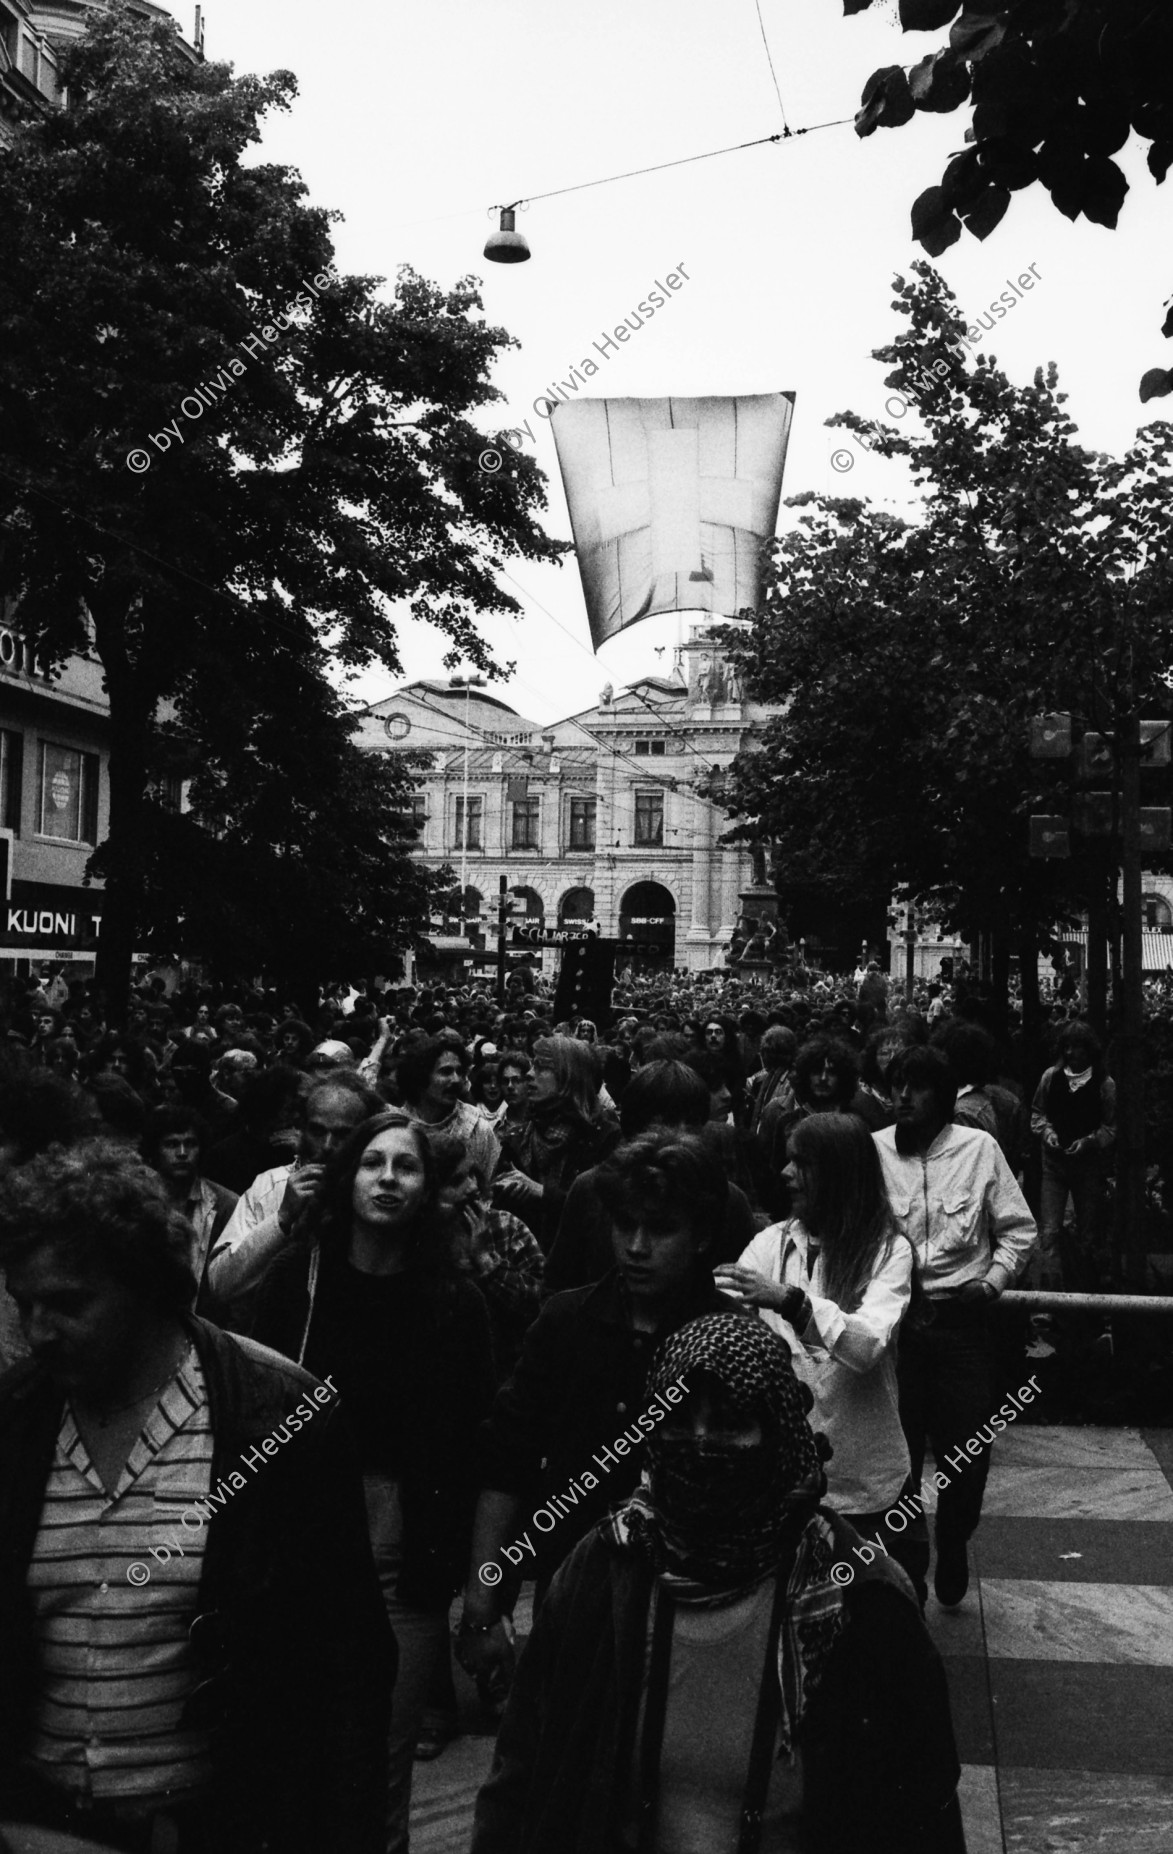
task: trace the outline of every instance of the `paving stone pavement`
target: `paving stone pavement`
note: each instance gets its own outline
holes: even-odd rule
[[[981,1527],[971,1549],[971,1589],[961,1609],[947,1613],[930,1597],[926,1620],[946,1663],[963,1772],[961,1797],[970,1854],[1173,1854],[1173,1430],[1098,1429],[1035,1425],[1010,1429],[996,1443]],[[412,1854],[467,1854],[475,1795],[492,1758],[493,1733],[478,1721],[471,1683],[456,1675],[467,1729],[434,1763],[416,1766],[412,1822]],[[517,1616],[523,1633],[529,1618],[524,1607]]]

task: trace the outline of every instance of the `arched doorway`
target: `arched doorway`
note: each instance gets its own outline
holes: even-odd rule
[[[670,966],[674,964],[676,904],[672,895],[663,885],[649,880],[635,884],[626,891],[621,902],[619,918],[619,933],[622,951],[622,942],[632,940],[638,943],[632,950],[640,960]]]
[[[559,903],[559,924],[594,920],[595,902],[594,893],[591,888],[583,886],[569,889]]]
[[[513,918],[520,923],[522,921],[531,926],[543,926],[545,916],[545,905],[541,897],[533,888],[522,886],[511,889],[514,906]]]

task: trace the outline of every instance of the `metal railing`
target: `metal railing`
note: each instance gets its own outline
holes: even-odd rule
[[[1090,1293],[1037,1290],[1007,1290],[992,1304],[1028,1312],[1060,1312],[1065,1311],[1107,1313],[1147,1314],[1173,1315],[1173,1297],[1130,1294]]]

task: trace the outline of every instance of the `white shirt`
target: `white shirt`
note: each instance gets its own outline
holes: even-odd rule
[[[840,1513],[862,1515],[878,1512],[896,1501],[910,1472],[910,1456],[899,1418],[895,1360],[897,1331],[910,1301],[913,1259],[909,1246],[899,1235],[867,1285],[858,1308],[848,1315],[824,1293],[825,1271],[821,1253],[807,1277],[808,1232],[796,1218],[761,1231],[741,1255],[740,1262],[783,1286],[800,1286],[811,1301],[811,1319],[800,1335],[775,1310],[759,1309],[761,1317],[788,1344],[796,1376],[808,1384],[816,1400],[809,1419],[813,1429],[825,1433],[834,1451],[826,1467],[828,1486],[825,1504]]]
[[[885,1128],[873,1135],[896,1222],[913,1247],[920,1278],[929,1298],[944,1295],[970,1281],[988,1280],[1000,1294],[1024,1268],[1037,1243],[1037,1224],[996,1140],[980,1129],[949,1124],[924,1153],[900,1154],[896,1148],[896,1128]]]
[[[208,1268],[208,1285],[214,1296],[220,1301],[230,1301],[259,1282],[273,1258],[271,1246],[276,1237],[278,1214],[288,1180],[296,1169],[295,1162],[261,1172],[242,1195],[212,1252]],[[260,1267],[257,1263],[258,1251],[264,1260]]]

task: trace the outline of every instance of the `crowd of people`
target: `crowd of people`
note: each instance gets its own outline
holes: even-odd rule
[[[0,1816],[135,1854],[406,1854],[414,1762],[441,1753],[456,1724],[455,1659],[500,1727],[495,1760],[477,1807],[473,1854],[902,1849],[961,1854],[957,1762],[941,1668],[921,1618],[928,1603],[963,1604],[1002,1390],[994,1303],[1017,1280],[1086,1285],[1106,1268],[1103,1197],[1114,1132],[1114,1093],[1096,1037],[1060,1006],[1052,1064],[1029,1089],[976,994],[934,985],[905,1005],[863,971],[854,981],[783,987],[728,975],[626,977],[614,989],[610,1023],[555,1022],[547,980],[515,973],[502,1006],[485,986],[325,985],[314,1001],[142,981],[112,1029],[90,986],[26,982],[10,1000],[0,1080],[0,1532]],[[535,1624],[519,1660],[513,1617],[525,1579],[534,1580]]]

